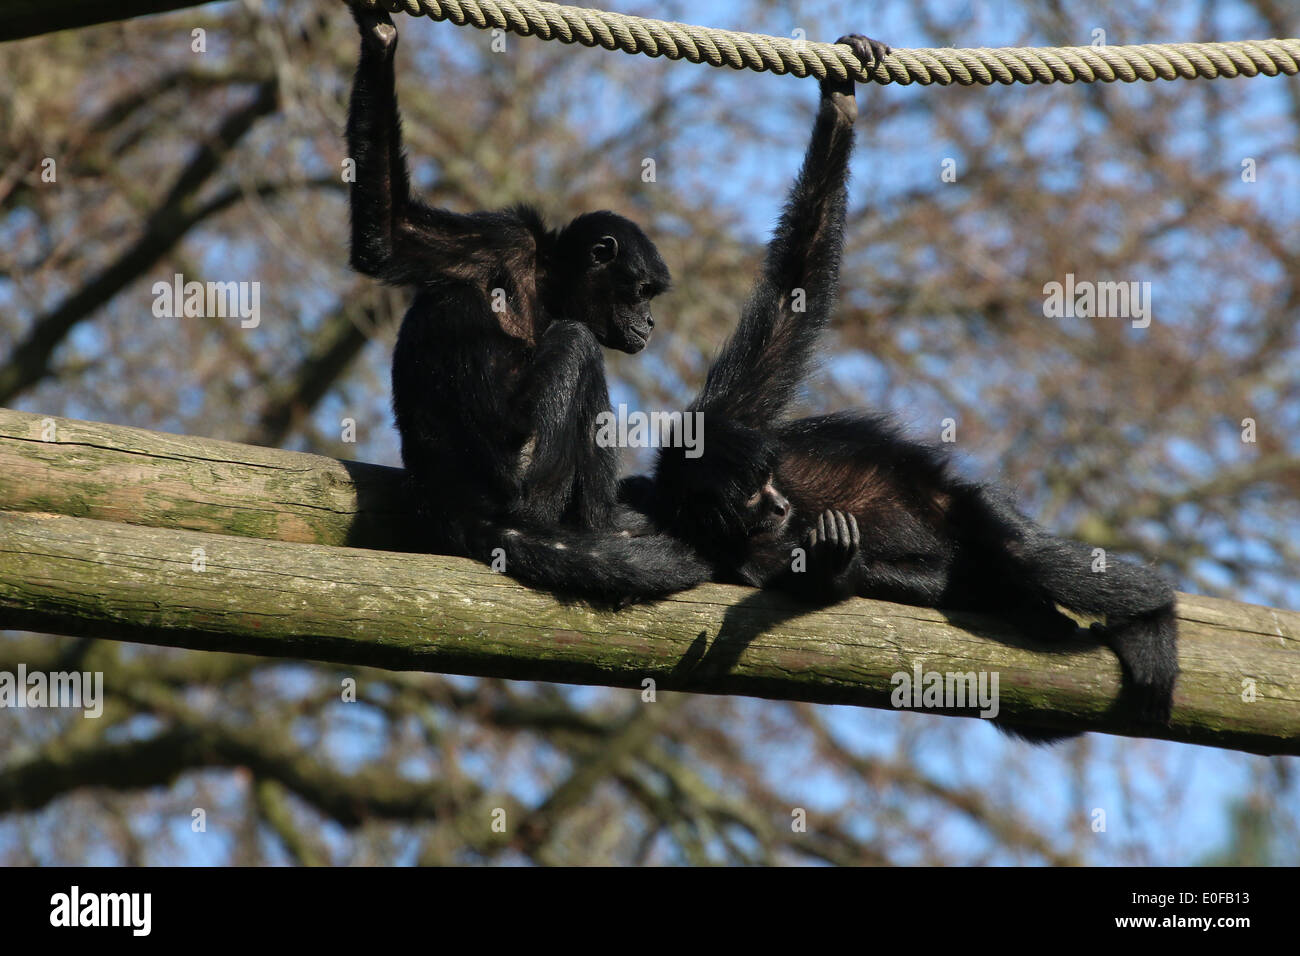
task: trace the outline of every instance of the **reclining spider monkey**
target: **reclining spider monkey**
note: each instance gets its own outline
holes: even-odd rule
[[[1118,560],[1095,573],[1090,547],[1051,535],[1015,508],[1009,495],[994,486],[972,484],[953,475],[944,452],[906,439],[883,415],[846,412],[794,420],[781,420],[810,364],[815,341],[827,323],[836,290],[841,249],[853,104],[851,90],[824,101],[809,158],[779,222],[737,328],[718,356],[688,411],[703,413],[702,455],[692,459],[670,442],[658,453],[654,478],[627,479],[623,497],[651,515],[656,526],[694,545],[711,562],[715,579],[787,591],[819,605],[854,595],[945,609],[1010,613],[1035,626],[1036,637],[1074,634],[1076,624],[1056,608],[1105,617],[1105,625],[1092,625],[1119,657],[1139,720],[1167,724],[1178,670],[1173,589],[1156,571]],[[999,724],[1000,728],[1037,742],[1071,735]],[[827,165],[813,166],[819,135],[827,141]],[[801,297],[807,311],[793,308]]]

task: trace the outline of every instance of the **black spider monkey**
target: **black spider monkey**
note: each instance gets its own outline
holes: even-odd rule
[[[411,197],[395,91],[396,29],[386,12],[352,8],[363,39],[347,123],[347,143],[357,171],[351,190],[351,264],[356,270],[390,284],[416,286],[417,294],[401,325],[392,365],[393,404],[405,466],[419,507],[427,548],[489,561],[504,555],[506,571],[522,581],[568,596],[620,604],[681,590],[707,579],[708,569],[685,544],[664,534],[629,534],[643,520],[617,501],[618,451],[595,441],[596,416],[609,408],[601,344],[634,354],[646,345],[654,323],[648,303],[669,287],[670,274],[653,243],[634,222],[607,211],[586,213],[559,230],[550,230],[531,206],[463,215],[431,207]]]
[[[703,413],[702,455],[692,458],[670,444],[660,450],[653,479],[628,479],[623,497],[653,516],[655,525],[693,544],[712,563],[717,580],[786,590],[819,605],[856,595],[938,608],[1013,613],[1047,637],[1075,633],[1075,623],[1056,608],[1105,617],[1105,626],[1093,625],[1119,656],[1141,720],[1167,724],[1178,669],[1173,589],[1158,573],[1116,560],[1095,572],[1093,551],[1081,543],[1054,537],[1017,510],[1007,494],[994,486],[975,485],[952,474],[944,452],[906,439],[884,416],[848,412],[789,421],[781,420],[809,366],[816,338],[826,325],[837,288],[853,105],[851,86],[848,93],[824,98],[814,139],[828,144],[820,168],[815,145],[792,192],[736,331],[709,369],[705,384],[687,411]],[[1031,740],[1048,741],[1067,735],[1003,726]]]

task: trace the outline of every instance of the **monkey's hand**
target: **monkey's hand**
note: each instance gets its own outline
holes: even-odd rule
[[[850,566],[860,551],[860,535],[855,516],[848,512],[828,509],[818,517],[817,525],[809,531],[806,538],[810,566],[833,577],[841,576]]]
[[[364,48],[391,53],[395,49],[397,41],[397,33],[395,25],[387,12],[378,8],[368,8],[352,3],[351,10],[360,31]]]
[[[856,120],[857,110],[855,95],[855,82],[851,77],[841,80],[831,75],[821,81],[821,92],[824,101],[828,101],[844,119],[851,123]],[[880,64],[884,56],[889,55],[892,51],[888,45],[859,34],[849,34],[838,39],[836,43],[850,46],[865,71]]]

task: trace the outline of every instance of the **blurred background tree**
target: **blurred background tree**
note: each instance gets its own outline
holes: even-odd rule
[[[109,703],[100,721],[56,711],[0,710],[0,863],[1152,863],[1300,863],[1300,789],[1293,760],[1094,735],[1047,751],[1002,738],[982,722],[756,700],[665,695],[651,708],[627,691],[381,672],[10,633],[0,634],[0,669],[102,669]],[[1300,608],[1300,354],[1296,318],[1300,303],[1300,80],[1284,78],[983,89],[864,87],[841,302],[807,411],[866,404],[889,409],[923,439],[954,418],[963,470],[1006,480],[1053,530],[1160,562],[1185,590]],[[348,271],[342,129],[357,44],[351,17],[333,0],[241,0],[0,45],[0,405],[397,464],[386,368],[405,298]],[[805,142],[816,97],[815,83],[585,50],[510,36],[500,53],[481,32],[400,17],[399,85],[416,183],[430,200],[462,211],[533,199],[556,219],[607,206],[642,221],[676,274],[651,349],[635,358],[609,354],[614,403],[658,409],[687,399],[732,323]],[[1212,40],[1297,36],[1300,11],[1281,0],[882,2],[867,12],[849,3],[758,0],[650,4],[626,0],[620,11],[817,40],[862,31],[899,47],[1074,44]],[[1043,285],[1066,277],[1152,282],[1154,321],[1043,318]],[[262,322],[153,317],[153,282],[188,279],[260,282]],[[490,828],[495,807],[525,821],[503,836]],[[357,703],[339,700],[343,678],[358,678]],[[1256,422],[1257,441],[1241,441],[1245,418]]]

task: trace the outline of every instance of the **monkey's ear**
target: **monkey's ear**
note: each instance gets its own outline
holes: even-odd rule
[[[616,258],[618,253],[618,243],[614,237],[606,235],[597,240],[592,249],[592,258],[595,263],[602,264],[609,262]]]

